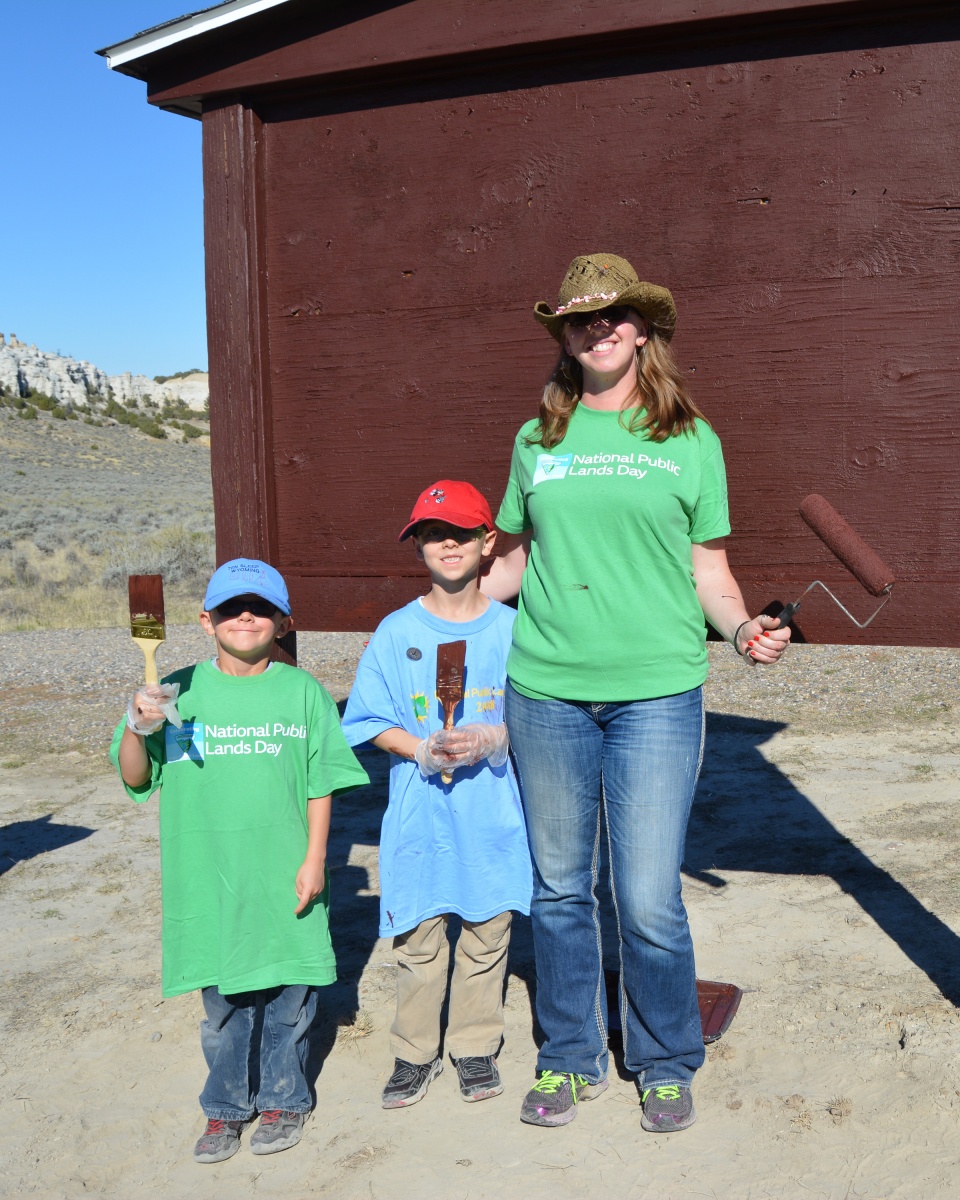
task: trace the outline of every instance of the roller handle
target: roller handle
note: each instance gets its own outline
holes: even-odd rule
[[[780,623],[779,628],[785,628],[790,625],[796,613],[800,607],[800,601],[795,601],[787,604],[776,617]]]

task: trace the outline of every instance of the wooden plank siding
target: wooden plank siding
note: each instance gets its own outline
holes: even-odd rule
[[[515,431],[534,411],[555,347],[530,314],[536,299],[550,300],[572,255],[603,248],[630,257],[644,277],[672,287],[680,310],[675,348],[699,402],[723,439],[731,495],[730,557],[752,608],[795,598],[813,578],[823,579],[860,615],[875,605],[799,520],[798,502],[811,491],[822,492],[898,572],[894,601],[862,634],[821,593],[804,603],[798,632],[814,641],[960,645],[960,485],[955,474],[960,343],[955,312],[960,276],[959,15],[936,6],[788,5],[713,0],[682,45],[666,37],[677,3],[580,5],[585,20],[607,20],[603,41],[574,61],[565,50],[574,5],[528,29],[522,7],[494,1],[469,7],[471,28],[454,37],[448,0],[416,0],[408,5],[357,5],[356,24],[287,27],[270,45],[225,49],[200,78],[186,57],[150,77],[151,101],[202,93],[212,428],[219,555],[262,554],[287,575],[300,628],[365,629],[423,588],[410,546],[394,540],[418,491],[436,477],[471,478],[497,509]],[[645,49],[614,35],[630,9],[661,21]],[[798,31],[742,24],[762,11],[763,19],[825,18]],[[527,38],[558,53],[497,58],[496,49]],[[416,63],[462,52],[465,67],[427,74]],[[729,37],[717,44],[715,23],[726,16]],[[389,71],[370,62],[390,46]]]

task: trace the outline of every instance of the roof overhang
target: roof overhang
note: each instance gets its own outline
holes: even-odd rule
[[[694,42],[720,48],[739,30],[739,36],[777,33],[785,39],[811,28],[856,27],[904,12],[956,13],[957,0],[698,0],[692,9],[689,0],[545,0],[501,1],[463,4],[463,0],[337,0],[226,0],[213,6],[173,20],[99,51],[111,69],[146,82],[148,102],[162,109],[197,118],[220,97],[252,99],[286,94],[387,86],[398,79],[455,78],[468,68],[484,69],[522,61],[535,66],[542,58],[573,63],[650,51],[651,47],[675,49]]]
[[[106,58],[109,68],[139,78],[144,78],[137,66],[138,60],[155,53],[286,3],[291,0],[227,0],[223,3],[177,18],[138,34],[131,38],[95,52]]]

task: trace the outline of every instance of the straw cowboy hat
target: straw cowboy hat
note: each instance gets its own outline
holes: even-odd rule
[[[623,258],[613,255],[596,253],[575,258],[569,267],[561,285],[556,308],[552,309],[544,300],[535,305],[534,316],[557,341],[561,341],[564,317],[573,312],[591,312],[613,305],[628,305],[657,327],[658,332],[669,341],[676,327],[676,309],[672,295],[666,288],[639,280],[633,267]]]

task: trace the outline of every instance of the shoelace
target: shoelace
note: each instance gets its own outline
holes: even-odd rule
[[[229,1128],[234,1129],[238,1129],[242,1122],[233,1122],[221,1119],[208,1118],[207,1125],[203,1136],[215,1136],[223,1133]]]
[[[405,1085],[415,1080],[424,1068],[418,1065],[404,1062],[401,1066],[396,1067],[391,1082],[397,1085]]]
[[[663,1101],[678,1101],[681,1097],[681,1088],[677,1085],[661,1085],[646,1089],[643,1094],[641,1102],[645,1102],[652,1090],[657,1099]]]
[[[552,1094],[559,1090],[569,1078],[571,1086],[574,1102],[577,1098],[577,1089],[586,1085],[587,1081],[583,1076],[545,1071],[531,1090],[546,1094]]]
[[[490,1073],[489,1059],[485,1057],[471,1057],[458,1060],[458,1067],[460,1075],[465,1079],[484,1077]]]
[[[279,1123],[282,1116],[282,1110],[270,1110],[260,1113],[260,1123],[261,1127],[268,1126]]]

